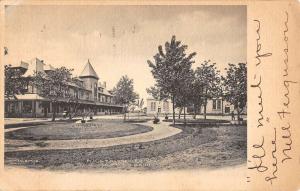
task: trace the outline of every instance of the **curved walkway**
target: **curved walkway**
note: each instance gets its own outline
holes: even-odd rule
[[[64,149],[68,149],[91,148],[97,148],[113,146],[118,145],[128,144],[142,142],[147,142],[162,139],[179,133],[183,130],[170,126],[169,127],[170,123],[162,122],[159,124],[154,124],[150,121],[146,123],[136,123],[138,124],[145,125],[153,127],[152,131],[144,133],[121,137],[117,137],[104,139],[89,139],[67,140],[58,140],[36,141],[16,140],[10,139],[6,139],[5,142],[7,144],[5,147],[5,151],[15,151],[38,150],[43,150]]]

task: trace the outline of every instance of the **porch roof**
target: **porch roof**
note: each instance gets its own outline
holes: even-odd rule
[[[14,101],[12,100],[47,100],[47,98],[45,98],[37,94],[18,94],[20,95],[15,95],[15,97],[11,96],[7,98],[6,96],[5,100],[9,101],[10,100]]]

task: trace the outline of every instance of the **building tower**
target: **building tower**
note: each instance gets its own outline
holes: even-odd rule
[[[80,75],[79,78],[83,80],[85,88],[92,91],[91,100],[97,100],[97,96],[98,82],[99,78],[97,74],[94,69],[90,63],[89,59],[88,61]]]

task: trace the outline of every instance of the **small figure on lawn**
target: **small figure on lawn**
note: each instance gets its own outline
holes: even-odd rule
[[[233,110],[231,113],[231,116],[232,120],[235,120],[235,115]]]

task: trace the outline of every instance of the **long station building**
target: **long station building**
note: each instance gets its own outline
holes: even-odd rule
[[[83,112],[89,115],[111,114],[120,113],[123,111],[123,106],[115,103],[114,101],[114,97],[111,92],[106,89],[106,82],[100,82],[99,77],[95,71],[89,60],[88,60],[79,77],[73,79],[78,83],[68,83],[69,92],[77,98],[76,104],[79,106],[74,107],[79,114]],[[28,83],[24,86],[25,93],[16,95],[11,97],[5,97],[5,117],[50,117],[53,112],[53,106],[51,101],[48,98],[40,96],[38,88],[31,85],[30,81],[35,72],[43,72],[47,73],[47,71],[56,69],[50,65],[45,64],[44,61],[37,58],[35,58],[28,62],[21,61],[19,65],[11,67],[14,69],[19,70],[23,73],[22,77],[26,78]],[[58,100],[59,102],[58,107],[56,107],[57,116],[62,116],[68,109],[70,103],[68,99],[62,97]]]

